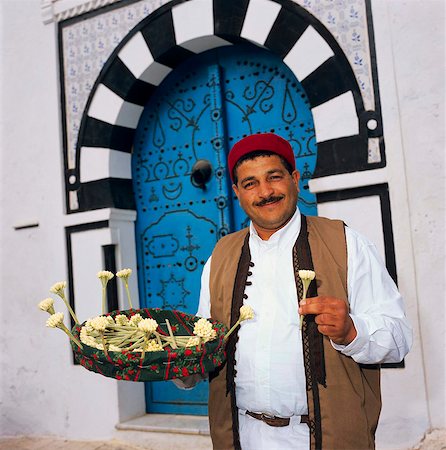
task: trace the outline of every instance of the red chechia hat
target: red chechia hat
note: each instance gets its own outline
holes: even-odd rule
[[[233,182],[233,169],[237,162],[245,155],[251,152],[265,150],[273,152],[281,156],[288,161],[292,168],[295,169],[295,160],[293,150],[289,142],[283,138],[273,133],[261,133],[248,136],[235,143],[228,155],[228,167],[231,179]]]

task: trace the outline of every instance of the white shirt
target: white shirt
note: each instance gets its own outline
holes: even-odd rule
[[[244,303],[252,306],[255,315],[254,319],[243,322],[238,332],[239,338],[236,350],[236,393],[237,405],[240,411],[240,436],[243,449],[308,448],[308,426],[297,422],[283,428],[271,427],[256,419],[244,415],[245,411],[261,412],[282,417],[298,416],[307,413],[307,406],[301,332],[299,328],[298,302],[292,260],[292,249],[300,231],[300,212],[297,210],[290,222],[271,236],[269,240],[263,242],[251,223],[249,243],[252,261],[255,265],[251,269],[252,275],[247,279],[253,283],[244,290],[248,297]],[[346,227],[346,235],[348,258],[348,294],[351,316],[357,332],[356,338],[347,346],[332,344],[334,348],[351,357],[358,363],[370,364],[401,361],[408,352],[412,342],[412,330],[405,316],[403,301],[375,248],[365,237]],[[197,315],[210,318],[209,274],[211,257],[203,269],[199,307]]]

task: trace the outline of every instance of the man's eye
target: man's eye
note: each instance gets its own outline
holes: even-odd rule
[[[243,185],[244,189],[248,189],[254,186],[254,182],[249,182],[247,183],[246,183]]]

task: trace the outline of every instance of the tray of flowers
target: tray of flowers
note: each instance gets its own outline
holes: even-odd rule
[[[63,313],[54,311],[54,299],[47,298],[38,304],[40,309],[51,314],[46,323],[48,327],[61,329],[68,335],[77,361],[88,370],[117,380],[138,381],[159,381],[185,377],[194,374],[205,374],[222,365],[226,360],[225,345],[228,337],[241,322],[253,317],[253,310],[247,305],[241,306],[239,319],[229,331],[224,324],[210,319],[201,318],[181,311],[156,308],[133,309],[128,286],[128,279],[131,273],[131,269],[125,269],[115,274],[124,282],[130,307],[128,310],[105,312],[107,283],[115,275],[107,271],[98,272],[98,276],[102,284],[102,314],[80,324],[65,295],[66,282],[58,282],[49,290],[64,301],[75,323],[71,331],[65,326]]]
[[[82,349],[72,340],[71,342],[77,361],[87,369],[108,377],[132,381],[159,381],[177,378],[199,373],[203,374],[211,371],[222,364],[226,358],[224,340],[227,329],[223,324],[174,310],[165,310],[154,308],[145,308],[136,310],[114,311],[106,315],[96,317],[74,327],[72,331],[73,336],[81,341]]]

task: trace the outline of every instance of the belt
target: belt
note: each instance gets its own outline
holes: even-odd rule
[[[275,427],[283,427],[288,426],[290,422],[290,418],[285,418],[274,416],[269,415],[264,413],[255,413],[250,411],[246,411],[246,415],[248,415],[258,420],[264,421],[267,425]],[[309,415],[301,415],[301,419],[300,423],[304,423],[309,424]]]

